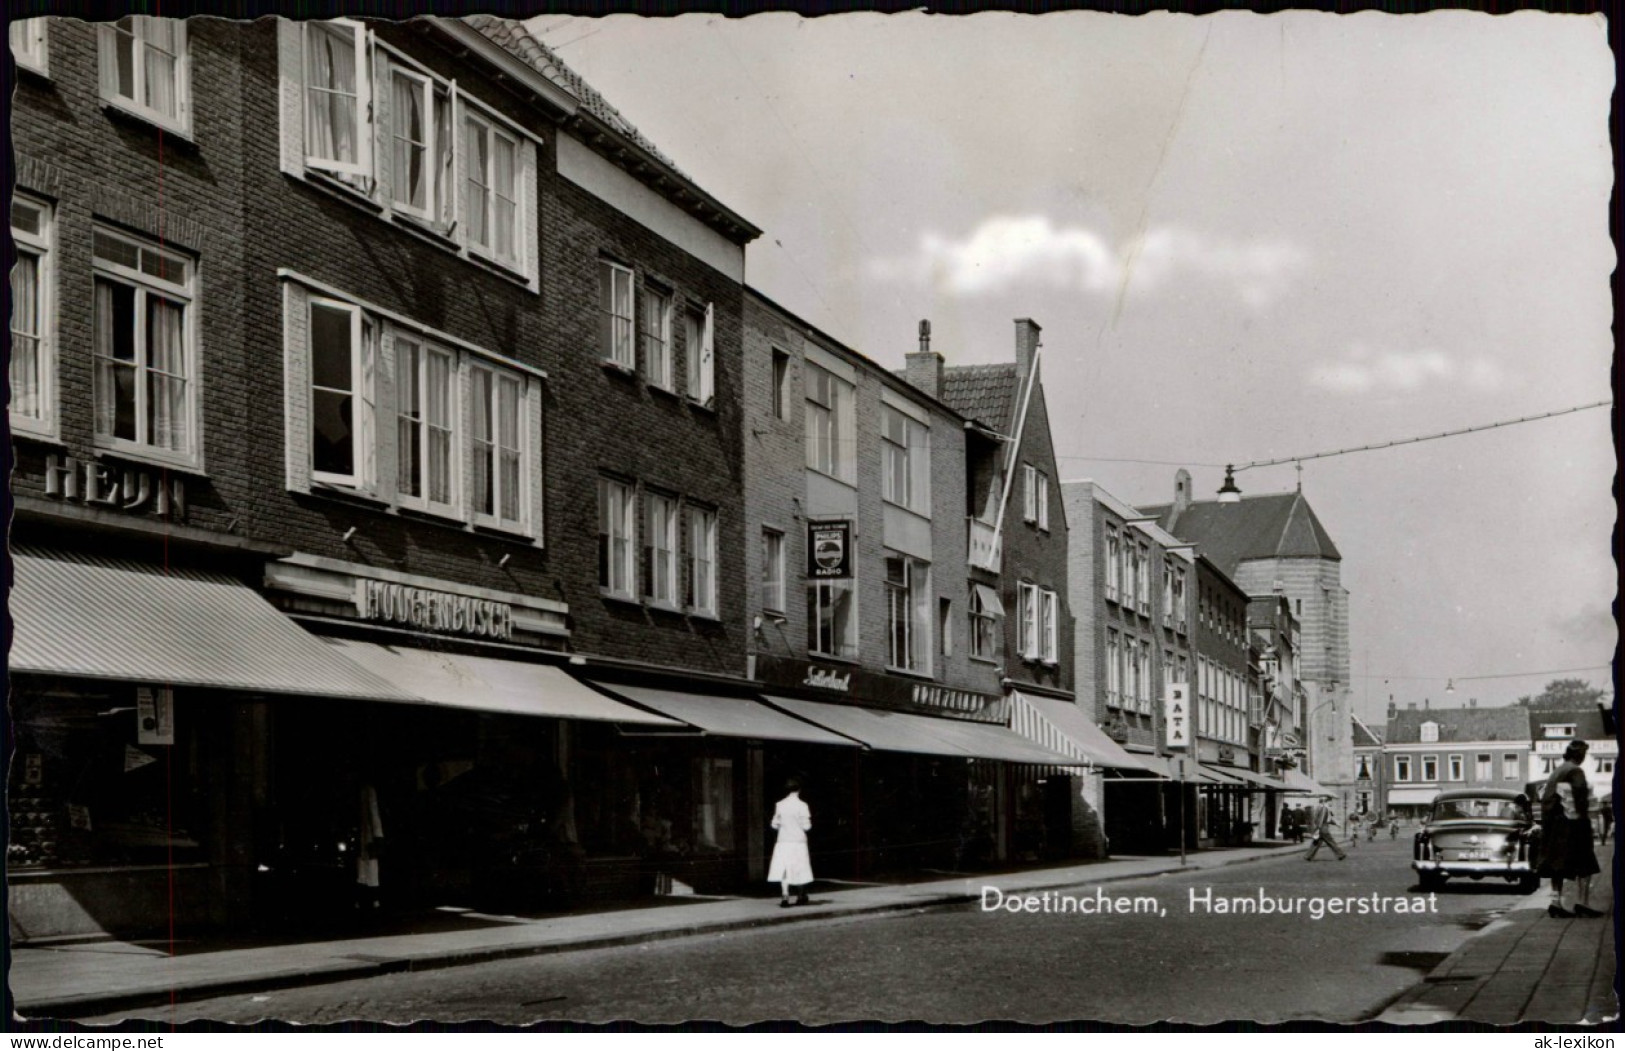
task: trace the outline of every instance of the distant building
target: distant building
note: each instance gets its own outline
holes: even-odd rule
[[[1548,777],[1560,762],[1569,743],[1574,740],[1584,740],[1590,745],[1584,769],[1594,799],[1611,798],[1619,749],[1618,739],[1606,729],[1603,711],[1599,708],[1568,711],[1528,711],[1533,750],[1532,765],[1528,779],[1532,781]]]
[[[1354,814],[1385,813],[1383,743],[1381,733],[1372,731],[1358,715],[1353,715],[1351,733],[1355,771],[1355,787]]]
[[[1529,711],[1521,707],[1432,709],[1425,700],[1420,710],[1414,703],[1402,710],[1390,703],[1382,748],[1387,808],[1403,817],[1423,816],[1440,790],[1472,787],[1522,789],[1532,777]]]

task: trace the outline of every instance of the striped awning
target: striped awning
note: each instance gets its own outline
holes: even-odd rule
[[[1314,796],[1327,795],[1335,795],[1330,790],[1297,769],[1287,769],[1284,773],[1284,782],[1287,787],[1286,791],[1290,794],[1302,794]]]
[[[1219,772],[1230,777],[1246,782],[1255,787],[1262,790],[1284,790],[1287,786],[1282,782],[1250,770],[1227,766],[1219,766],[1214,768]]]
[[[1052,698],[1034,696],[1011,691],[1011,730],[1045,747],[1069,756],[1090,766],[1147,772],[1153,772],[1153,768],[1139,758],[1132,755],[1109,737],[1073,702]]]
[[[247,585],[225,575],[74,554],[20,549],[13,551],[14,583],[9,599],[14,635],[7,666],[13,672],[273,693],[400,701],[412,699],[406,692],[338,654],[284,616]]]
[[[672,689],[629,685],[594,683],[597,687],[697,728],[710,735],[763,740],[789,741],[859,748],[857,742],[772,708],[754,699],[706,695]]]
[[[1071,757],[1029,741],[1001,726],[873,709],[853,705],[823,703],[776,696],[764,696],[768,703],[847,737],[863,742],[874,750],[992,760],[1039,766],[1078,766]]]

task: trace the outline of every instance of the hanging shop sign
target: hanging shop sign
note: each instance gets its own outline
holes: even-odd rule
[[[45,460],[44,492],[49,496],[66,501],[127,511],[143,511],[175,521],[183,520],[185,513],[185,496],[184,481],[179,475],[130,466],[83,460],[51,453]]]
[[[807,526],[807,550],[808,554],[807,575],[809,580],[846,579],[852,577],[851,562],[851,540],[852,522],[843,520],[833,521],[809,522]]]
[[[829,701],[840,701],[887,710],[949,717],[971,721],[1003,724],[1006,720],[1006,700],[1001,696],[919,682],[847,666],[841,666],[768,655],[757,655],[755,661],[756,677],[766,684],[810,698]]]
[[[358,579],[356,583],[356,601],[358,612],[364,619],[401,624],[427,631],[456,633],[503,640],[510,639],[513,633],[513,608],[506,603],[371,579]]]
[[[173,691],[170,687],[137,686],[137,720],[138,744],[174,745],[174,714]]]
[[[1188,695],[1188,683],[1170,683],[1165,686],[1164,709],[1165,745],[1170,748],[1189,749],[1191,738],[1190,707]]]

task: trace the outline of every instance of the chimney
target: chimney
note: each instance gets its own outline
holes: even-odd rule
[[[1397,706],[1392,695],[1390,695],[1387,710],[1388,718],[1392,719],[1397,714]]]
[[[1180,468],[1176,473],[1175,484],[1174,507],[1175,513],[1187,510],[1191,506],[1192,482],[1191,476],[1187,470]]]
[[[944,361],[941,355],[930,350],[931,323],[923,318],[919,323],[919,351],[905,355],[905,378],[911,385],[934,398],[941,398]]]
[[[1028,376],[1034,367],[1034,362],[1040,343],[1041,327],[1030,319],[1023,318],[1015,320],[1016,330],[1016,359],[1018,384],[1024,391]]]

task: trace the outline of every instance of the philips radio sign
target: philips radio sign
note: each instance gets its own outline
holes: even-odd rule
[[[807,550],[808,554],[807,577],[812,580],[851,578],[851,521],[827,521],[822,522],[809,522],[807,526]]]

